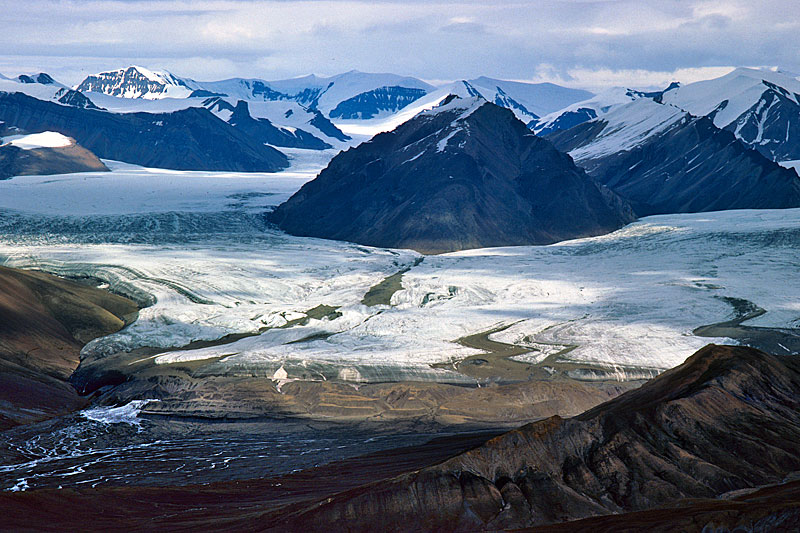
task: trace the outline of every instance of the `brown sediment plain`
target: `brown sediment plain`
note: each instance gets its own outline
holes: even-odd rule
[[[38,421],[80,408],[86,403],[66,381],[78,365],[81,347],[91,339],[117,331],[137,318],[138,307],[130,300],[90,286],[70,281],[40,272],[0,267],[0,430],[19,424]]]

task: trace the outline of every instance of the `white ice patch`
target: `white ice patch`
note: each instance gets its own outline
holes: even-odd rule
[[[28,481],[25,479],[20,479],[16,484],[6,490],[10,491],[8,492],[21,492],[26,491],[29,487]]]
[[[446,148],[450,140],[463,129],[458,127],[452,130],[448,135],[437,143],[437,152],[443,152]]]
[[[80,415],[89,420],[105,424],[114,424],[123,423],[138,426],[142,423],[138,416],[139,414],[146,405],[152,402],[156,402],[159,400],[134,400],[125,405],[117,407],[99,407],[87,409],[80,412]]]
[[[25,135],[18,135],[5,137],[0,140],[0,144],[9,144],[25,150],[40,148],[57,148],[71,146],[74,142],[69,138],[57,132],[47,131],[47,132]]]
[[[778,163],[780,165],[785,168],[794,169],[796,173],[800,176],[800,160],[788,160],[786,161],[782,161]]]

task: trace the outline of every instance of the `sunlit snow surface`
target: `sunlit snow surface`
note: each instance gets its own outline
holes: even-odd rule
[[[379,249],[333,241],[288,236],[265,224],[262,213],[288,196],[328,162],[317,155],[297,151],[294,167],[285,173],[252,175],[163,171],[116,165],[113,173],[17,178],[0,183],[0,259],[5,265],[38,268],[62,274],[94,276],[122,292],[156,303],[142,310],[138,321],[119,333],[91,342],[83,353],[106,353],[146,346],[164,348],[156,363],[224,356],[220,365],[263,366],[270,374],[284,364],[320,363],[340,365],[342,379],[361,379],[358,370],[378,365],[445,379],[453,372],[431,370],[429,365],[476,353],[454,342],[457,338],[510,324],[509,328],[492,336],[496,341],[577,345],[566,357],[577,361],[659,369],[670,368],[713,339],[692,336],[693,328],[733,317],[733,308],[722,297],[743,298],[768,311],[749,325],[797,327],[800,321],[800,210],[746,211],[648,217],[609,235],[546,246],[484,249],[427,257],[402,277],[402,289],[394,294],[391,306],[365,306],[360,303],[368,289],[396,271],[413,265],[420,256],[412,251]],[[341,316],[286,328],[278,327],[321,304],[338,307]],[[254,333],[265,332],[227,345],[187,351],[170,350],[200,339],[213,340],[231,333]]]

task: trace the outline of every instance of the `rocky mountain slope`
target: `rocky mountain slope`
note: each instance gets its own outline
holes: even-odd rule
[[[0,267],[0,429],[43,419],[80,408],[86,403],[66,381],[78,365],[81,346],[93,338],[115,332],[134,319],[138,309],[133,302],[90,286],[85,286],[38,272],[18,270]]]
[[[709,118],[692,116],[674,106],[660,104],[648,98],[641,98],[630,103],[617,106],[597,118],[566,130],[555,131],[546,137],[559,149],[568,152],[587,173],[629,201],[640,216],[655,214],[754,208],[783,208],[800,206],[800,180],[794,171],[785,169],[738,141],[731,132],[718,129]]]
[[[20,93],[0,93],[0,121],[27,132],[55,131],[73,138],[81,145],[101,157],[145,166],[183,170],[226,170],[271,172],[286,168],[289,162],[284,154],[254,139],[219,119],[206,109],[189,108],[170,113],[138,113],[116,114],[94,109],[73,107],[45,101]]]
[[[289,128],[276,126],[268,118],[254,118],[250,112],[248,102],[240,100],[233,106],[221,97],[210,98],[205,104],[206,107],[219,116],[226,113],[228,117],[226,122],[249,137],[261,143],[281,147],[290,147],[321,150],[331,148],[331,145],[310,133],[298,128]]]
[[[383,247],[403,247],[431,253],[490,246],[550,243],[565,239],[607,233],[635,218],[628,206],[577,168],[570,158],[554,149],[550,143],[534,135],[511,112],[477,97],[465,98],[452,97],[433,110],[421,114],[392,131],[376,136],[372,140],[338,155],[320,175],[274,211],[269,219],[291,234],[344,240]]]
[[[267,522],[275,529],[317,529],[333,523],[347,523],[350,531],[370,531],[388,528],[400,531],[433,530],[490,530],[530,526],[650,508],[683,498],[712,498],[731,491],[781,482],[791,472],[800,469],[800,453],[795,443],[800,442],[800,362],[796,358],[772,356],[750,348],[710,345],[690,357],[684,364],[623,395],[571,419],[554,417],[524,426],[439,465],[333,496],[319,503],[271,516]]]

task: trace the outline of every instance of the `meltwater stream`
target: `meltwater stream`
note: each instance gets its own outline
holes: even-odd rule
[[[138,485],[167,486],[206,483],[239,479],[250,479],[282,474],[376,451],[425,443],[436,434],[377,434],[373,431],[313,425],[300,421],[271,420],[224,422],[192,421],[139,417],[139,411],[147,401],[136,401],[124,406],[95,408],[38,424],[16,428],[0,434],[0,490],[13,491],[47,488],[134,484]]]

